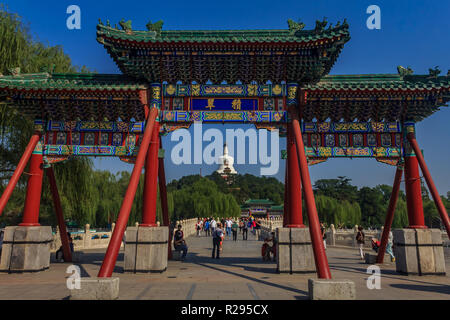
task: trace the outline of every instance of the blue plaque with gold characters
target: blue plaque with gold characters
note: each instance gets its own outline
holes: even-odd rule
[[[258,110],[258,99],[224,98],[195,98],[191,100],[191,110],[206,111],[237,111],[242,110],[249,111]]]

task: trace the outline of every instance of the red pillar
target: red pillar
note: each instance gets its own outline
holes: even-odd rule
[[[302,198],[301,181],[298,157],[296,148],[294,133],[293,135],[292,123],[289,123],[288,125],[287,150],[288,176],[289,185],[288,183],[289,218],[289,224],[285,227],[296,228],[303,228],[306,226],[303,224],[302,211]]]
[[[59,194],[53,169],[52,167],[46,169],[47,176],[49,180],[50,189],[51,191],[53,200],[60,233],[61,240],[64,258],[65,262],[72,262],[72,253],[70,247],[67,231],[63,215],[61,203]]]
[[[321,231],[311,182],[301,131],[299,123],[298,116],[295,112],[291,112],[292,120],[292,125],[294,133],[299,163],[301,178],[305,199],[308,217],[310,234],[312,243],[317,273],[320,279],[331,279],[331,273],[329,267],[328,262],[323,243],[322,235]]]
[[[284,200],[284,210],[283,223],[283,227],[287,227],[285,226],[289,224],[289,209],[288,192],[288,164],[286,160],[285,175],[285,181]]]
[[[408,217],[409,223],[409,228],[426,228],[424,219],[420,177],[419,172],[418,162],[416,156],[405,156],[405,187],[407,202]]]
[[[126,227],[140,177],[150,142],[156,118],[158,114],[158,108],[152,108],[149,114],[143,137],[135,163],[125,195],[119,213],[116,225],[114,230],[106,252],[105,257],[97,277],[111,277],[117,258],[122,240]]]
[[[40,134],[34,134],[31,138],[11,178],[0,199],[0,217],[13,191],[29,160],[32,154],[32,153],[40,139]]]
[[[442,221],[446,229],[449,239],[450,237],[450,220],[446,209],[442,202],[438,192],[434,184],[433,180],[429,171],[426,164],[421,151],[415,138],[413,134],[408,134],[407,137],[415,153],[423,174],[427,183],[429,189],[439,213]]]
[[[22,223],[18,224],[21,226],[39,226],[39,212],[41,196],[43,176],[43,154],[31,154],[29,174],[30,174],[28,181],[26,197],[23,215]]]
[[[377,263],[383,263],[384,259],[385,252],[388,240],[389,232],[390,232],[394,216],[396,204],[398,199],[399,191],[400,189],[401,179],[403,175],[403,165],[398,165],[396,171],[393,187],[391,195],[383,231],[381,239],[381,244],[378,252],[377,259]]]
[[[156,221],[157,192],[158,184],[157,177],[158,179],[158,169],[159,161],[158,163],[159,141],[159,123],[155,122],[148,152],[147,153],[145,165],[145,176],[143,194],[143,201],[142,224],[139,226],[148,227],[157,226]]]
[[[169,227],[168,252],[168,259],[172,259],[171,243],[172,239],[172,235],[170,231],[170,221],[168,209],[167,194],[166,183],[164,163],[164,158],[160,157],[162,158],[158,158],[158,164],[159,162],[158,171],[158,176],[160,195],[161,204],[162,212],[163,225]],[[161,136],[159,138],[160,147],[162,145]]]

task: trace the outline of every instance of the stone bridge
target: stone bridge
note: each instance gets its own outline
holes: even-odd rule
[[[289,300],[308,299],[308,278],[316,278],[316,274],[293,274],[276,272],[276,262],[263,262],[261,256],[262,241],[257,239],[250,231],[248,241],[242,240],[242,234],[238,234],[238,240],[234,241],[230,238],[225,238],[220,259],[211,259],[212,239],[203,235],[198,238],[195,234],[195,225],[196,219],[180,221],[187,236],[188,254],[185,261],[169,261],[167,271],[160,273],[137,274],[124,272],[124,252],[122,248],[112,277],[120,277],[120,290],[119,299],[150,299],[189,300],[206,299],[221,300],[276,299]],[[450,299],[450,253],[446,251],[447,276],[403,276],[396,273],[394,264],[385,259],[386,263],[381,266],[381,289],[368,289],[367,284],[367,264],[359,260],[357,248],[341,246],[328,246],[326,251],[332,275],[336,279],[348,279],[355,282],[357,299]],[[49,270],[38,273],[10,274],[0,273],[0,299],[63,299],[68,297],[70,293],[66,286],[67,277],[71,274],[65,272],[72,263],[56,263],[52,253],[52,262]],[[96,277],[105,253],[105,248],[101,248],[98,241],[98,247],[74,250],[83,251],[81,262],[75,263],[80,269],[81,277]],[[280,222],[276,221],[263,221],[263,234],[272,231]],[[336,231],[336,242],[343,241],[338,239],[340,231]],[[91,246],[99,239],[91,239]],[[349,229],[345,234],[353,234]],[[367,253],[372,250],[366,247]]]

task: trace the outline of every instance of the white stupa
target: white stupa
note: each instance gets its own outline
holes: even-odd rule
[[[225,142],[223,152],[223,156],[219,156],[219,169],[215,171],[221,175],[236,174],[237,174],[237,171],[233,168],[234,158],[230,156],[229,157],[227,144]]]

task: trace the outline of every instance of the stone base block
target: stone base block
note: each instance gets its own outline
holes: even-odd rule
[[[308,279],[308,283],[309,295],[310,300],[356,300],[356,295],[355,282],[348,280],[335,280],[313,279]]]
[[[365,263],[368,264],[377,264],[377,254],[375,254],[365,253]],[[384,264],[390,261],[392,262],[391,256],[387,254],[385,254],[383,262]]]
[[[84,253],[82,252],[76,251],[78,252],[73,252],[72,255],[72,262],[76,262],[77,263],[82,262]]]
[[[277,271],[281,273],[315,273],[316,271],[312,245],[308,228],[277,228],[276,233],[276,239],[278,240],[277,249]]]
[[[128,227],[126,231],[125,251],[124,262],[124,272],[163,272],[167,269],[168,255],[168,227]]]
[[[396,258],[396,271],[399,273],[409,275],[446,275],[444,254],[442,240],[441,231],[437,229],[397,229],[393,231],[394,241],[394,254]]]
[[[76,252],[72,252],[72,261],[70,262],[77,263],[82,262],[83,257],[84,253],[79,251],[74,251]],[[64,263],[67,261],[64,261],[62,252],[57,255],[55,253],[55,257],[54,262],[59,263]],[[71,263],[69,262],[68,262],[66,263]]]
[[[30,227],[22,226],[10,226],[5,228],[0,265],[0,271],[12,273],[31,272],[35,272],[42,271],[49,268],[50,264],[50,247],[53,239],[51,226],[34,226]]]
[[[119,296],[119,278],[115,277],[110,278],[81,278],[79,284],[79,288],[76,287],[70,290],[70,299],[75,300],[116,300]]]
[[[373,254],[367,253],[365,253],[365,263],[368,264],[376,264],[377,257],[378,256]]]

